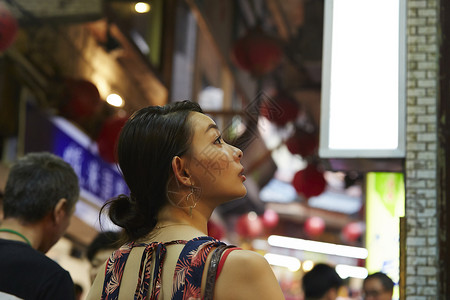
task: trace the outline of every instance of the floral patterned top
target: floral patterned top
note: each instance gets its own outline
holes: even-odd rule
[[[134,295],[134,300],[145,300],[150,292],[150,299],[154,300],[158,299],[161,287],[161,276],[166,250],[166,246],[176,244],[186,244],[180,254],[175,268],[171,300],[190,300],[201,299],[201,286],[203,270],[205,265],[206,259],[212,247],[220,245],[224,243],[211,237],[205,236],[186,241],[182,240],[178,240],[166,243],[160,243],[156,242],[148,244],[144,243],[127,243],[113,253],[106,264],[104,285],[102,291],[102,299],[118,299],[120,285],[126,262],[130,252],[133,247],[145,247],[141,260],[137,285]],[[152,290],[149,292],[150,280],[153,276]],[[151,269],[153,259],[155,259],[154,270]]]

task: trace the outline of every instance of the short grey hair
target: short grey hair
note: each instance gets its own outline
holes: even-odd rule
[[[52,211],[60,199],[64,198],[68,201],[67,210],[69,211],[74,207],[79,197],[79,187],[78,178],[72,167],[61,158],[53,154],[46,152],[37,152],[35,153],[30,153],[19,159],[11,168],[7,181],[5,189],[3,202],[4,218],[16,218],[28,223],[34,223],[41,220],[51,211]]]

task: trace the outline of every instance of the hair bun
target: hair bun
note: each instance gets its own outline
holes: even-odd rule
[[[135,215],[134,208],[135,208],[135,204],[128,195],[122,194],[116,197],[111,199],[107,204],[109,207],[109,212],[108,212],[112,222],[118,226],[123,227],[128,227],[128,224],[130,217]]]

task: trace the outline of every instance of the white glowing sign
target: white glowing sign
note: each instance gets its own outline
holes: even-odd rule
[[[404,157],[405,133],[405,68],[406,5],[405,0],[326,0],[325,5],[324,47],[323,60],[321,121],[321,136],[319,153],[321,157]]]

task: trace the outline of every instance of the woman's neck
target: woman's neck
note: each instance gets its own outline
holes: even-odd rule
[[[192,210],[192,214],[190,215],[182,209],[176,207],[170,206],[166,206],[160,213],[158,216],[158,222],[156,226],[158,228],[181,226],[189,226],[201,232],[205,235],[208,235],[207,224],[210,214],[207,216],[202,210],[201,206],[197,206],[196,208]]]

